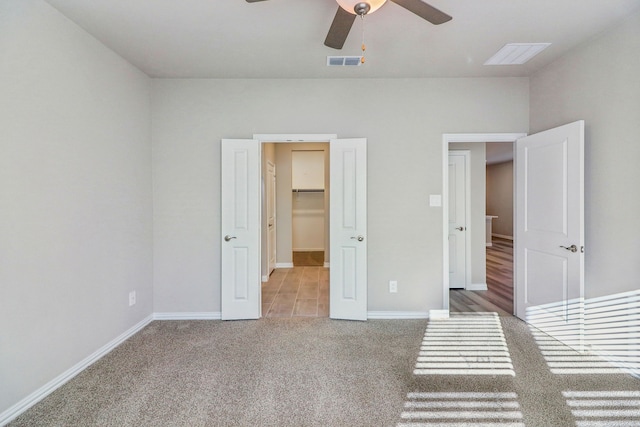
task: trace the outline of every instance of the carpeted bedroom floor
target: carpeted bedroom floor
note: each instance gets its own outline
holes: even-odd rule
[[[267,319],[256,321],[155,321],[8,425],[17,426],[425,426],[547,427],[640,426],[640,379],[624,373],[590,374],[591,359],[577,354],[538,334],[516,318],[485,315],[458,315],[449,320],[375,320],[356,322],[311,318]],[[570,356],[572,374],[562,374],[549,358],[553,352]]]

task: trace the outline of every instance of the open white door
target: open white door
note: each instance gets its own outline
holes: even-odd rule
[[[274,163],[270,161],[267,161],[266,188],[266,204],[267,226],[267,277],[271,274],[275,268],[276,262],[276,167]]]
[[[464,152],[458,153],[454,151],[449,151],[449,194],[449,231],[448,239],[449,247],[449,289],[465,289],[467,286],[468,273],[467,275],[467,236],[468,232],[467,219],[467,206],[468,156]]]
[[[516,315],[549,335],[574,348],[581,349],[584,323],[583,308],[584,284],[584,120],[566,125],[516,140],[516,199],[515,230],[516,252],[515,262],[516,296]]]
[[[244,140],[222,139],[221,144],[221,274],[221,316],[223,320],[244,319],[256,319],[260,317],[261,304],[260,225],[260,145],[258,140]]]
[[[335,319],[366,320],[367,316],[367,196],[367,158],[365,137],[355,139],[330,139],[330,183],[331,187],[330,198],[330,317]]]

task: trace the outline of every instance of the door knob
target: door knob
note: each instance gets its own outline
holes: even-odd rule
[[[352,236],[351,239],[355,239],[360,242],[361,242],[365,239],[364,238],[362,235],[358,235],[356,238],[356,236]]]
[[[228,242],[233,239],[236,239],[236,236],[232,236],[226,235],[224,238],[225,241]]]
[[[465,228],[461,226],[460,227],[456,227],[456,230],[463,231],[464,231]]]
[[[578,249],[576,245],[574,244],[568,247],[560,245],[560,247],[565,249],[574,253],[578,251]]]

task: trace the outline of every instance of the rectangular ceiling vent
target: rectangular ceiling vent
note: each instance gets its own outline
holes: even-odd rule
[[[327,56],[327,66],[360,66],[362,57],[360,56]]]
[[[518,65],[526,63],[528,61],[548,47],[552,43],[510,43],[503,46],[500,50],[484,63],[484,65]]]

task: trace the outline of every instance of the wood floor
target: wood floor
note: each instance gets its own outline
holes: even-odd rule
[[[267,318],[278,317],[329,317],[329,272],[328,268],[313,266],[291,268],[277,269],[271,274],[268,282],[262,283],[262,315]]]
[[[494,237],[492,241],[494,245],[486,248],[487,291],[450,290],[450,312],[483,312],[492,311],[502,315],[513,315],[513,241]]]
[[[324,251],[293,251],[293,262],[294,266],[324,266]]]

